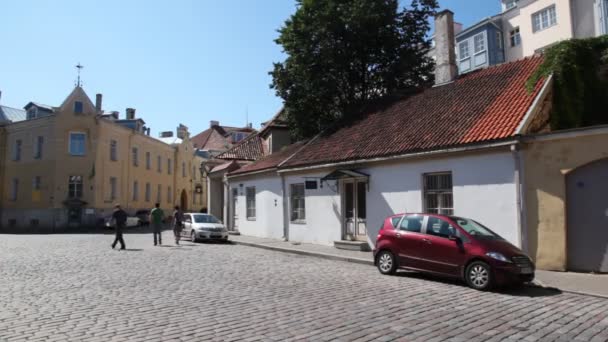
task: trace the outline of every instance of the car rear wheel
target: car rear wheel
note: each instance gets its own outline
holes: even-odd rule
[[[191,242],[196,243],[197,241],[197,240],[196,236],[195,231],[191,231],[190,237],[191,241]]]
[[[389,251],[382,251],[378,254],[376,263],[380,273],[387,275],[391,275],[395,273],[397,266],[395,258],[393,254]]]
[[[492,273],[490,266],[486,263],[481,261],[473,261],[467,268],[465,274],[465,279],[468,285],[472,288],[478,290],[483,291],[491,289],[493,284]]]

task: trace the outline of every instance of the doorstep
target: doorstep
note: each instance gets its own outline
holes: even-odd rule
[[[357,241],[341,240],[339,241],[334,241],[334,247],[340,249],[356,251],[368,252],[372,250],[371,249],[368,243],[363,241]]]

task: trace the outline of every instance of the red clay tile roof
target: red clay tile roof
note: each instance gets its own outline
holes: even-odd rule
[[[219,126],[215,125],[194,136],[190,139],[195,146],[200,149],[205,150],[223,151],[232,147],[231,143],[231,139],[227,139],[230,133],[236,131],[250,134],[256,130],[246,127],[242,128],[225,126]]]
[[[228,174],[233,175],[247,173],[251,172],[267,170],[275,168],[280,164],[286,160],[300,149],[306,142],[302,141],[283,147],[281,150],[271,154],[243,167]]]
[[[230,149],[216,156],[216,158],[221,159],[246,160],[257,160],[265,155],[262,140],[257,133],[256,133],[248,135],[249,136],[234,146]]]
[[[458,145],[493,141],[512,137],[542,86],[540,81],[532,93],[528,93],[525,86],[526,81],[543,60],[539,55],[519,61],[503,64],[467,74],[460,77],[453,83],[428,89],[420,93],[392,102],[386,106],[371,110],[360,120],[348,126],[340,128],[331,133],[322,134],[312,141],[281,167],[293,167],[397,155],[442,148]]]

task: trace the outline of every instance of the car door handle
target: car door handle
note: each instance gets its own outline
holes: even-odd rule
[[[423,238],[422,241],[427,244],[432,244],[432,243],[429,239]]]
[[[396,237],[399,238],[402,236],[400,233],[396,233]]]

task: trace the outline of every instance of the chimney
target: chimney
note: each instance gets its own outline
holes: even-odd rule
[[[436,58],[435,81],[435,85],[440,85],[454,81],[457,75],[457,71],[455,53],[455,42],[453,12],[447,9],[436,14],[435,19],[435,50]]]
[[[131,120],[135,119],[135,111],[137,111],[133,108],[127,108],[126,111],[126,118],[127,120]]]
[[[219,121],[211,120],[210,123],[210,127],[217,126],[219,126]]]
[[[185,139],[188,133],[188,127],[180,123],[176,130],[176,136],[181,139]]]
[[[151,127],[150,129],[149,126],[146,130],[146,135],[149,136],[150,136]]]
[[[101,113],[102,111],[102,94],[98,93],[97,95],[96,93],[96,97],[95,108],[97,113]]]
[[[165,132],[161,132],[160,135],[161,138],[173,137],[173,132],[171,131],[163,131]]]
[[[119,112],[117,111],[112,111],[111,114],[114,119],[114,120],[118,120],[119,118]]]

